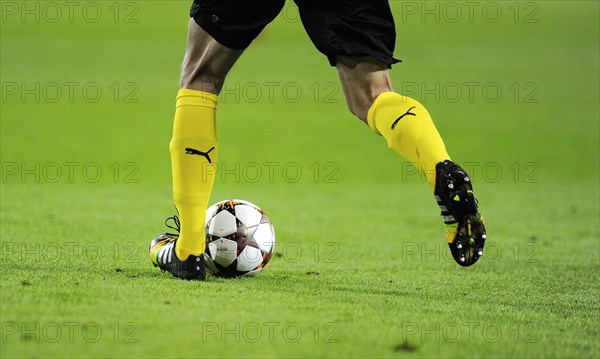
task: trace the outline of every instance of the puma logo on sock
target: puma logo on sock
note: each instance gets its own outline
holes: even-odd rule
[[[197,155],[205,157],[207,159],[208,163],[212,163],[211,159],[209,155],[209,153],[216,147],[213,147],[206,152],[204,152],[197,150],[196,149],[187,147],[186,149],[185,147],[186,154]]]
[[[417,115],[411,112],[410,111],[416,107],[414,106],[410,108],[409,109],[406,113],[405,113],[396,119],[391,126],[392,131],[393,130],[397,124],[403,117],[408,115],[415,116]]]

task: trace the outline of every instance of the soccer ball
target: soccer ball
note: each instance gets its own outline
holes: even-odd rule
[[[271,259],[274,250],[275,240],[274,228],[266,214],[257,206],[245,200],[233,199],[219,202],[208,208],[206,215],[205,227],[206,231],[206,246],[204,254],[206,266],[209,273],[222,277],[253,276],[261,272]]]

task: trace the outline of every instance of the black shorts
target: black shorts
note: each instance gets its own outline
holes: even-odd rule
[[[335,55],[358,56],[371,56],[385,63],[389,66],[400,61],[393,57],[396,33],[392,14],[387,0],[294,0],[298,6],[301,19],[307,33],[318,50],[327,56],[331,65],[335,65]],[[274,18],[278,15],[285,4],[285,0],[194,0],[189,14],[195,21],[201,27],[221,44],[232,49],[245,49]]]

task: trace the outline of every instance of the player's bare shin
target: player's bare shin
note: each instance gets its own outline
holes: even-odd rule
[[[392,91],[392,86],[387,65],[376,59],[371,57],[362,57],[336,56],[336,66],[348,108],[353,114],[366,123],[368,110],[379,94],[388,91]]]
[[[180,85],[181,89],[188,89],[212,93],[218,95],[222,88],[226,77],[228,73],[244,50],[234,49],[227,48],[219,43],[208,33],[195,23],[191,18],[188,27],[188,33],[187,48],[184,60],[182,66]]]

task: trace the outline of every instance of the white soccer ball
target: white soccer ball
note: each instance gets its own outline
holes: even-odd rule
[[[261,272],[271,258],[274,251],[275,241],[275,235],[274,228],[266,214],[257,206],[244,200],[234,199],[218,202],[207,209],[205,225],[206,233],[206,246],[204,254],[207,272],[222,277],[253,276]]]

